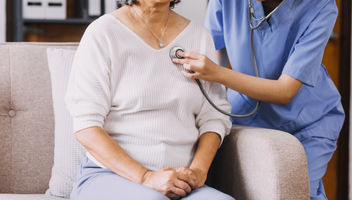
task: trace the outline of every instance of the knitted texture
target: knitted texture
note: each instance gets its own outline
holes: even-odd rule
[[[183,67],[172,63],[169,57],[169,50],[175,46],[181,46],[186,50],[203,53],[216,62],[216,55],[213,41],[209,33],[199,24],[192,22],[169,44],[164,48],[157,50],[150,46],[136,34],[110,14],[105,14],[90,25],[84,34],[76,53],[73,63],[66,98],[67,107],[73,118],[74,132],[90,127],[98,126],[104,129],[131,157],[150,170],[158,170],[168,167],[184,167],[189,165],[193,157],[196,142],[201,135],[207,132],[217,132],[222,138],[230,132],[231,124],[228,117],[219,113],[206,101],[194,80],[186,78],[182,73]],[[204,86],[211,99],[222,109],[230,112],[231,106],[226,99],[225,88],[218,84],[203,81]],[[88,153],[88,157],[99,166],[105,167]]]

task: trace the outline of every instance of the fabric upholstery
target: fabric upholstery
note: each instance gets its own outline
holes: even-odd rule
[[[3,200],[67,200],[69,199],[65,199],[56,197],[52,197],[42,194],[0,194],[0,199]]]
[[[291,199],[309,199],[309,188],[307,162],[304,150],[300,142],[293,136],[284,132],[267,129],[236,126],[234,126],[232,132],[226,139],[222,147],[216,157],[210,173],[212,177],[210,181],[215,187],[229,194],[231,194],[237,199],[268,199],[272,200]]]
[[[0,138],[0,193],[44,193],[48,186],[53,161],[54,125],[50,78],[46,56],[46,50],[47,46],[69,46],[65,48],[72,48],[70,44],[38,44],[24,43],[6,44],[0,44]]]
[[[55,124],[55,132],[54,163],[51,178],[49,184],[49,188],[46,193],[53,196],[65,197],[69,197],[75,177],[81,162],[85,156],[85,150],[74,137],[73,130],[73,120],[69,112],[66,108],[66,105],[64,101],[73,59],[76,51],[64,49],[47,48],[47,52],[48,62],[51,79],[52,92]]]
[[[5,183],[0,185],[0,192],[5,192],[10,191],[11,168],[11,155],[10,151],[12,147],[12,135],[10,134],[11,124],[11,119],[8,114],[11,108],[10,103],[11,96],[10,89],[10,66],[9,62],[10,62],[9,52],[8,48],[4,48],[0,45],[0,106],[0,164],[0,183]]]
[[[0,189],[0,193],[43,194],[48,187],[53,161],[54,145],[54,118],[52,100],[50,76],[46,56],[46,47],[74,49],[78,44],[11,43],[0,44]],[[229,193],[238,199],[244,200],[249,199],[293,199],[297,200],[304,199],[309,199],[309,189],[306,158],[302,145],[291,135],[283,132],[265,129],[245,127],[234,127],[231,134],[226,138],[216,158],[213,168],[209,175],[209,182],[213,183],[218,189]],[[0,200],[66,200],[61,198],[50,198],[44,195],[32,195],[0,194]]]

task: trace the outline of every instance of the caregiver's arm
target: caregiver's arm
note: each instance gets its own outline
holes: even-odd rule
[[[265,79],[244,74],[218,65],[204,55],[192,52],[186,52],[184,53],[180,52],[180,56],[184,57],[184,59],[175,59],[174,62],[179,64],[183,64],[185,68],[197,72],[193,74],[184,72],[185,76],[195,79],[201,79],[211,81],[219,82],[227,87],[237,91],[258,100],[283,105],[288,104],[295,96],[302,85],[301,82],[287,75],[283,74],[276,80]]]
[[[218,82],[230,88],[246,95],[250,97],[258,100],[272,103],[281,105],[285,105],[291,102],[291,100],[295,97],[302,85],[301,82],[285,74],[281,75],[278,80],[273,80],[261,78],[256,77],[244,74],[230,69],[223,68],[219,71],[223,71],[219,77]]]

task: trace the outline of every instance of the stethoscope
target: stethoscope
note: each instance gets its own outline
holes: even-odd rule
[[[251,52],[253,63],[255,73],[256,77],[259,77],[259,73],[255,55],[255,53],[253,41],[253,31],[257,29],[275,13],[281,6],[285,1],[286,0],[284,0],[272,11],[266,16],[261,18],[257,18],[254,13],[254,9],[253,9],[251,0],[248,0],[249,8],[249,13],[248,17],[250,30],[250,42]],[[217,107],[209,97],[205,91],[199,79],[195,79],[195,80],[204,96],[211,105],[213,107],[218,111],[223,114],[231,117],[242,118],[249,117],[255,114],[258,110],[260,106],[261,102],[257,100],[255,108],[249,113],[240,115],[241,114],[234,114],[224,111]],[[179,50],[180,51],[184,52],[184,48],[177,46],[171,49],[169,53],[170,58],[172,59],[176,58],[181,59],[183,58],[178,55]],[[252,20],[259,21],[256,25],[253,24]],[[195,72],[188,70],[188,72],[193,73]]]

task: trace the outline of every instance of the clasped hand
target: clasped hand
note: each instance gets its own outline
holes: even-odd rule
[[[178,169],[170,168],[166,168],[155,172],[151,171],[147,171],[143,178],[142,184],[159,192],[171,199],[179,199],[186,196],[188,194],[193,190],[198,188],[204,185],[206,178],[207,174],[198,169],[182,168],[176,168]]]

